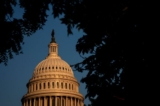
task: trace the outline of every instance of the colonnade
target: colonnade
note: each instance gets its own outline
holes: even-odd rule
[[[39,97],[31,98],[27,99],[27,98],[23,100],[22,105],[25,106],[83,106],[83,101],[80,99],[72,97],[57,96],[47,96],[45,97]]]
[[[31,92],[32,92],[43,89],[51,89],[55,88],[64,89],[70,90],[78,92],[78,85],[73,83],[67,82],[59,82],[61,81],[57,82],[55,81],[52,81],[48,82],[38,82],[29,84],[28,89],[29,94]]]

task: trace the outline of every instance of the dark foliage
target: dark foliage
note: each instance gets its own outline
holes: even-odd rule
[[[82,29],[86,34],[78,40],[76,47],[77,52],[82,55],[91,54],[91,55],[87,57],[81,62],[74,65],[75,69],[81,72],[88,71],[88,74],[81,81],[86,84],[87,93],[86,97],[90,99],[92,106],[103,106],[110,105],[108,106],[121,105],[131,105],[129,103],[135,104],[147,102],[149,103],[156,98],[153,95],[154,90],[154,86],[153,82],[157,80],[152,78],[155,74],[154,69],[156,69],[156,52],[154,48],[159,44],[156,41],[155,33],[155,29],[151,29],[153,28],[155,22],[152,17],[154,16],[154,8],[146,2],[142,2],[137,0],[107,0],[103,1],[97,0],[39,0],[37,3],[37,0],[20,0],[20,6],[26,10],[23,16],[23,20],[14,20],[11,22],[16,22],[14,29],[11,26],[10,30],[19,31],[8,35],[10,40],[11,35],[15,36],[19,36],[18,44],[14,43],[18,49],[13,49],[13,51],[10,50],[11,47],[5,48],[7,51],[2,50],[6,53],[8,53],[8,51],[17,53],[20,49],[20,44],[23,40],[22,34],[29,32],[29,35],[34,32],[38,29],[42,28],[46,21],[47,13],[46,15],[46,10],[49,10],[48,5],[51,4],[52,6],[54,18],[58,17],[59,15],[64,14],[64,18],[61,18],[62,23],[67,25],[68,30],[68,34],[72,34],[72,28],[75,27],[79,30]],[[8,14],[12,14],[12,9],[7,13]],[[19,32],[20,28],[25,28],[25,30],[20,31]],[[6,38],[5,44],[8,39]],[[9,33],[12,31],[6,31]],[[6,12],[4,14],[6,17]],[[6,18],[4,16],[4,21]],[[7,54],[2,54],[5,56]],[[120,69],[122,71],[120,74]]]

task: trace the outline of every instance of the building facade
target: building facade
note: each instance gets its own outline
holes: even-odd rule
[[[48,44],[49,49],[49,53],[47,57],[37,65],[32,76],[32,77],[27,84],[28,92],[21,98],[22,106],[84,106],[84,99],[83,95],[79,93],[79,84],[75,77],[70,65],[63,60],[61,58],[58,54],[58,45],[55,40],[54,35],[53,33],[52,35],[52,39],[49,45]]]

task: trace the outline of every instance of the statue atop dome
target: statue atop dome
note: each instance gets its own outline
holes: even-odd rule
[[[52,31],[51,36],[54,37],[54,29],[52,29]]]
[[[55,33],[54,34],[54,29],[52,29],[51,37],[52,35],[51,43],[56,43],[54,35]]]

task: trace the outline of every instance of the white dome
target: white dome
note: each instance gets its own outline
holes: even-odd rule
[[[68,63],[63,60],[58,56],[53,56],[49,55],[46,59],[40,62],[36,67],[34,71],[33,77],[34,75],[35,77],[43,74],[51,74],[49,75],[53,74],[57,74],[56,73],[60,74],[64,74],[70,76],[74,76],[73,73],[72,69],[71,68]]]

